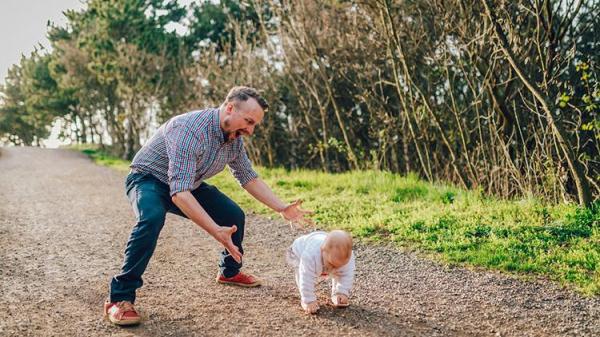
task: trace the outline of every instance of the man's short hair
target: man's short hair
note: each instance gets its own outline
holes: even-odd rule
[[[254,98],[265,112],[269,109],[269,105],[267,102],[259,93],[256,89],[250,87],[242,86],[236,86],[231,89],[228,94],[225,100],[225,104],[234,101],[246,101],[250,98]]]

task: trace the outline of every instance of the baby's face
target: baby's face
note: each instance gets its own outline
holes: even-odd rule
[[[323,250],[322,253],[323,264],[323,268],[325,272],[329,272],[340,268],[348,263],[350,258],[339,258],[339,256],[335,256],[338,254],[332,254],[326,250]]]

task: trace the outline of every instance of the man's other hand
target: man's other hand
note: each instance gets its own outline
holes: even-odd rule
[[[237,226],[233,225],[235,226],[229,227],[220,226],[214,236],[216,240],[222,244],[226,248],[229,253],[234,259],[236,262],[241,263],[242,259],[242,255],[240,252],[238,247],[234,245],[231,237],[237,230]]]

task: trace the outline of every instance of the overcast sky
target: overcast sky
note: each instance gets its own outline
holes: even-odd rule
[[[0,0],[0,84],[4,83],[5,78],[8,70],[13,64],[18,63],[22,54],[27,55],[34,50],[34,47],[39,43],[45,47],[49,47],[49,42],[46,37],[47,29],[47,23],[49,20],[60,26],[66,26],[66,20],[62,12],[68,9],[83,9],[83,0]],[[189,5],[193,0],[180,0],[179,3],[185,5]]]
[[[29,54],[39,42],[45,47],[49,47],[49,43],[46,37],[48,19],[49,20],[63,27],[67,23],[62,12],[68,9],[81,9],[83,5],[80,0],[0,0],[0,83],[4,83],[4,79],[11,65],[19,62],[21,54]]]

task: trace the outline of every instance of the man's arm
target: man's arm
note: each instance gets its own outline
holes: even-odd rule
[[[310,220],[305,218],[305,215],[312,213],[311,211],[303,210],[299,208],[302,203],[301,199],[290,204],[287,204],[280,200],[266,183],[259,178],[254,178],[242,187],[256,199],[284,217],[284,219],[291,221],[297,221],[312,224]]]
[[[282,212],[287,206],[287,204],[280,200],[270,188],[263,180],[259,178],[255,178],[243,186],[244,189],[250,193],[253,197],[267,206],[276,212]]]
[[[214,221],[206,212],[193,196],[190,191],[184,191],[176,193],[172,197],[172,201],[188,218],[198,225],[212,236],[226,248],[234,259],[239,263],[242,261],[242,256],[237,246],[234,245],[231,238],[232,234],[238,229],[235,225],[231,227],[224,227],[217,225]]]
[[[168,166],[168,178],[171,198],[174,204],[191,220],[212,236],[225,247],[236,261],[240,264],[242,257],[240,251],[232,242],[231,235],[237,230],[237,226],[227,227],[218,226],[197,201],[190,192],[194,184],[196,168],[196,164],[204,154],[205,148],[205,137],[202,133],[198,133],[191,129],[184,122],[178,121],[166,124],[164,131],[166,152],[169,159]]]

